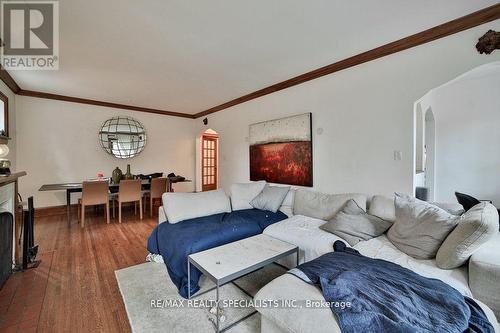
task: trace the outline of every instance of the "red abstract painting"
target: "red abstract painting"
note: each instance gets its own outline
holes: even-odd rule
[[[278,183],[302,186],[313,186],[312,171],[312,141],[289,141],[291,142],[279,143],[256,144],[250,146],[250,180],[254,181],[263,180],[273,183]]]

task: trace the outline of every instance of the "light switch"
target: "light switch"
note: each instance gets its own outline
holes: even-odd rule
[[[394,153],[394,160],[397,161],[401,161],[402,159],[402,152],[400,151],[395,150]]]

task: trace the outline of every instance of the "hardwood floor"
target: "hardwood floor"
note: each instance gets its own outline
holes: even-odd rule
[[[48,276],[36,332],[131,332],[128,320],[115,277],[114,271],[144,262],[147,251],[146,246],[147,238],[157,223],[157,216],[148,219],[149,214],[145,214],[144,221],[134,216],[133,210],[124,212],[122,224],[118,224],[117,219],[112,219],[110,225],[106,224],[102,211],[98,215],[90,212],[82,230],[74,218],[72,227],[68,228],[65,215],[36,218],[35,224],[35,243],[39,245],[39,256],[43,261],[41,267],[33,270],[45,269]],[[33,273],[25,272],[14,274],[9,280],[20,279],[16,276]],[[0,292],[0,303],[3,296]],[[11,328],[12,333],[17,330]],[[25,332],[20,329],[16,332]]]

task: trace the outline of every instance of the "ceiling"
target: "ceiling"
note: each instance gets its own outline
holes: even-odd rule
[[[181,0],[84,0],[60,0],[60,65],[58,71],[9,71],[11,75],[23,89],[193,114],[278,82],[429,28],[495,4],[497,0],[420,0],[358,0],[354,1],[336,0],[238,0],[185,1]]]

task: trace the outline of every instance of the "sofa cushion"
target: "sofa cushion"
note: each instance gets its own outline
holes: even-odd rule
[[[275,327],[275,332],[290,332],[311,333],[324,332],[339,333],[341,332],[338,322],[330,308],[326,306],[313,308],[289,307],[278,307],[269,306],[265,307],[258,307],[257,309],[265,319],[270,321],[281,330],[277,331]],[[313,302],[324,302],[324,298],[320,289],[316,286],[308,284],[291,274],[285,274],[275,279],[265,286],[255,295],[254,300],[258,303],[266,304],[269,300],[284,301],[297,300],[301,301],[306,300]],[[491,309],[479,301],[475,300],[485,313],[494,328],[498,330],[497,320]]]
[[[398,249],[411,256],[420,259],[430,259],[435,257],[438,250],[444,240],[459,222],[460,217],[453,215],[438,207],[431,204],[406,195],[396,194],[395,198],[396,220],[387,233],[388,238]]]
[[[368,213],[372,215],[376,216],[386,221],[393,222],[395,221],[395,213],[394,198],[392,198],[380,195],[376,195],[372,197],[370,203]]]
[[[439,267],[445,269],[450,269],[458,267],[464,264],[477,249],[495,236],[498,232],[498,213],[495,207],[489,203],[483,202],[474,206],[461,216],[460,221],[456,228],[449,234],[437,252],[436,261]]]
[[[163,207],[169,223],[173,224],[188,219],[212,215],[220,213],[231,212],[231,207],[229,199],[222,188],[217,190],[194,193],[183,193],[165,192],[162,196]]]
[[[284,213],[289,217],[293,216],[293,207],[295,195],[296,190],[291,188],[288,192],[284,200],[279,209],[280,211]]]
[[[393,224],[376,216],[368,214],[361,208],[357,205],[355,201],[351,199],[344,206],[331,220],[321,226],[320,229],[330,232],[344,239],[352,246],[363,240],[367,240],[381,235]]]
[[[276,213],[282,204],[286,196],[290,189],[290,187],[276,186],[271,186],[267,183],[264,188],[255,198],[250,201],[250,205],[254,208],[262,210],[267,210]]]
[[[498,285],[500,280],[500,231],[494,237],[494,238],[479,248],[470,258],[468,267],[469,271],[469,285],[474,297],[485,303],[495,312],[496,316],[500,319],[500,289]]]
[[[350,193],[342,194],[328,194],[300,189],[296,191],[295,196],[293,213],[297,215],[303,215],[327,221],[331,219],[344,205],[349,199],[353,199],[361,208],[366,209],[366,203],[367,197],[363,194]]]
[[[386,260],[400,265],[426,277],[439,279],[453,287],[466,296],[473,296],[468,285],[468,273],[466,267],[461,267],[450,270],[445,270],[438,267],[435,259],[430,259],[424,260],[416,259],[404,253],[394,246],[389,240],[385,234],[367,241],[360,242],[352,248],[359,251],[361,254],[371,258]]]
[[[294,216],[269,226],[262,232],[270,236],[295,245],[299,247],[299,252],[300,262],[309,261],[314,259],[324,254],[333,250],[333,243],[338,240],[344,240],[333,234],[320,229],[320,227],[325,221],[301,215],[294,215]],[[296,261],[295,254],[289,258],[280,262],[287,267],[295,267]]]
[[[165,213],[164,208],[163,206],[160,206],[158,212],[158,216],[159,224],[166,222],[167,222],[167,218]]]
[[[232,210],[236,211],[237,210],[249,209],[253,208],[249,203],[263,190],[266,183],[265,181],[256,181],[258,182],[246,183],[235,183],[231,185],[230,191]]]

